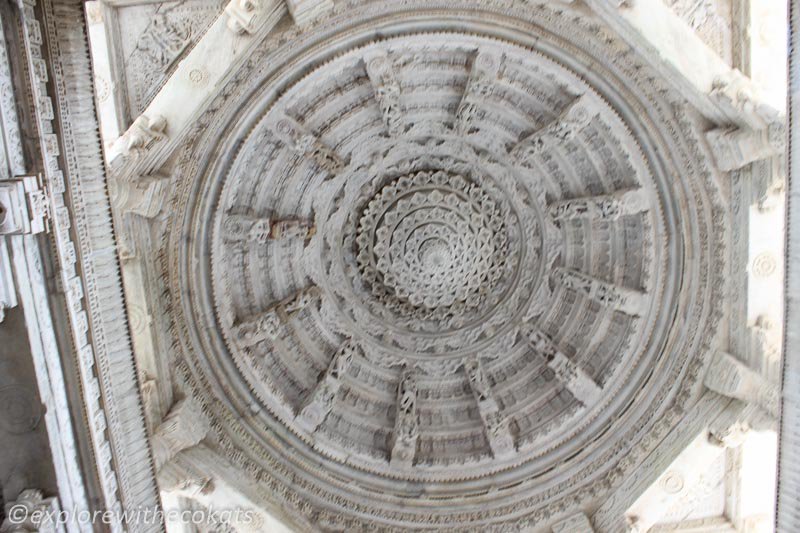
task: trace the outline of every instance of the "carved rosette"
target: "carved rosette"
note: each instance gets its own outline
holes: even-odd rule
[[[217,103],[185,150],[173,224],[164,242],[168,250],[176,337],[181,371],[194,394],[206,397],[217,449],[292,502],[322,528],[391,530],[395,527],[491,527],[515,517],[541,521],[605,491],[647,443],[639,438],[675,421],[672,399],[698,379],[699,362],[717,317],[708,313],[717,290],[718,239],[708,198],[717,198],[693,127],[640,71],[647,68],[634,57],[616,58],[611,42],[600,42],[580,15],[504,7],[517,21],[447,5],[462,18],[518,24],[550,45],[540,48],[535,40],[513,43],[482,32],[404,33],[405,7],[365,1],[336,7],[330,18],[292,36],[291,45],[267,44],[258,70],[246,70],[227,100]],[[359,37],[361,15],[385,17],[388,38],[373,43]],[[335,58],[304,46],[327,29],[343,35]],[[301,228],[274,239],[269,221],[304,221]],[[698,271],[681,275],[682,256],[698,257]],[[446,513],[433,518],[425,494],[435,494]],[[202,147],[219,158],[206,168],[193,154]],[[442,14],[420,10],[418,16],[441,24]],[[591,453],[576,453],[575,442],[594,442]],[[556,463],[567,482],[548,478]],[[248,417],[225,406],[248,405]],[[280,80],[281,91],[271,91],[266,79]],[[648,401],[630,412],[633,395]],[[546,19],[555,39],[536,25]],[[644,107],[653,110],[650,119],[633,111]],[[215,399],[215,389],[237,399]],[[671,379],[650,379],[658,371]]]

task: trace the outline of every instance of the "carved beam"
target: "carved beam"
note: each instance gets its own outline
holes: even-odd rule
[[[606,221],[616,220],[621,216],[639,213],[648,210],[647,198],[641,189],[635,189],[617,192],[612,194],[577,198],[558,201],[548,205],[548,212],[555,221],[583,218]]]
[[[545,140],[549,139],[559,143],[565,143],[576,137],[592,120],[598,113],[592,106],[587,96],[583,95],[577,98],[561,113],[557,119],[519,141],[510,151],[511,156],[521,163],[524,163],[541,152],[545,146]]]
[[[251,242],[264,243],[270,240],[297,238],[308,239],[315,233],[314,224],[310,221],[298,219],[276,219],[262,218],[244,215],[227,215],[222,225],[223,239],[228,242]]]
[[[287,0],[289,10],[297,25],[304,25],[320,16],[334,6],[333,0]]]
[[[324,143],[311,133],[307,131],[305,127],[290,117],[285,115],[275,123],[271,131],[290,149],[298,154],[310,158],[319,169],[333,175],[341,171],[345,163],[331,148],[327,147]]]
[[[171,409],[154,433],[151,441],[156,471],[160,470],[162,466],[178,453],[200,443],[206,436],[210,428],[199,406],[190,397],[177,402]]]
[[[706,387],[713,391],[723,395],[756,405],[775,418],[779,418],[779,408],[780,392],[778,386],[769,382],[758,373],[748,367],[742,362],[726,352],[719,351],[715,353],[704,380]]]
[[[731,171],[739,169],[753,162],[779,155],[785,151],[785,129],[781,123],[774,123],[763,129],[757,130],[746,128],[738,128],[728,129],[720,128],[709,131],[706,136],[719,169],[725,171]]]
[[[602,390],[589,375],[567,357],[546,334],[529,325],[525,334],[531,346],[546,359],[548,367],[552,369],[556,377],[579,402],[586,406],[592,406],[602,397]]]
[[[405,370],[398,385],[397,402],[397,410],[390,463],[392,466],[411,467],[415,456],[417,441],[419,437],[419,426],[417,410],[417,385],[415,377],[411,371]]]
[[[583,294],[605,306],[632,316],[641,316],[646,313],[648,301],[644,292],[614,285],[594,278],[580,272],[562,267],[556,267],[551,274],[553,280],[567,288]]]
[[[274,305],[259,315],[241,322],[233,328],[236,341],[243,347],[253,346],[262,341],[273,341],[278,338],[283,321],[288,316],[299,311],[318,299],[320,295],[319,289],[314,285],[298,292],[297,294]]]
[[[346,340],[335,354],[328,368],[312,394],[309,400],[296,417],[297,423],[309,432],[315,431],[324,421],[332,409],[335,397],[341,386],[341,380],[349,367],[353,358],[360,350],[357,344],[351,340]]]
[[[400,100],[400,84],[396,78],[391,60],[385,52],[381,51],[364,56],[364,60],[366,71],[374,88],[375,98],[379,105],[387,132],[393,136],[399,135],[404,130],[403,117],[403,110]]]
[[[510,431],[508,421],[501,413],[479,360],[474,359],[466,362],[464,366],[470,385],[477,403],[479,412],[485,427],[485,432],[493,454],[497,458],[509,457],[515,453],[516,449],[513,436]]]
[[[552,527],[552,533],[595,533],[588,518],[583,512],[578,512],[567,517],[554,524]]]
[[[498,76],[501,61],[499,55],[489,51],[480,50],[474,57],[470,74],[461,100],[457,110],[455,128],[460,134],[468,133],[474,121],[479,115],[481,106],[485,105],[485,100],[493,93]]]
[[[181,58],[172,74],[134,124],[108,148],[107,158],[114,173],[123,178],[157,173],[171,155],[174,148],[217,92],[218,88],[251,53],[253,49],[287,12],[287,5],[281,0],[232,0],[225,10]]]

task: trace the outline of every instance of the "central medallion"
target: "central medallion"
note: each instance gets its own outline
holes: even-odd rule
[[[509,243],[503,207],[483,189],[462,176],[444,171],[421,171],[391,181],[368,203],[361,214],[356,238],[358,267],[364,282],[376,297],[389,301],[404,312],[413,314],[420,309],[454,317],[479,308],[503,276],[503,266],[507,260]]]

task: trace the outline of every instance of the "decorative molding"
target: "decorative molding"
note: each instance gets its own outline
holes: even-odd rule
[[[31,82],[37,96],[35,105],[49,201],[53,212],[53,225],[62,284],[72,289],[65,293],[83,390],[83,394],[104,508],[114,512],[110,527],[112,531],[122,531],[121,512],[126,509],[158,508],[158,494],[144,426],[141,401],[127,327],[127,319],[122,298],[119,265],[116,258],[97,122],[94,112],[90,62],[85,31],[85,16],[82,2],[41,2],[42,23],[35,17],[35,0],[20,0],[26,58],[30,65],[42,65],[33,69]],[[130,532],[163,530],[163,524],[128,524]],[[54,129],[53,114],[54,109],[69,115],[70,121],[58,123],[65,129]],[[41,60],[45,44],[50,63],[46,66]],[[54,102],[48,94],[48,80],[55,91]],[[72,233],[80,237],[73,243]]]
[[[501,412],[500,407],[495,399],[479,359],[474,359],[466,362],[464,368],[485,428],[485,433],[493,454],[497,458],[507,457],[513,454],[516,450],[513,436],[509,428],[508,420]]]

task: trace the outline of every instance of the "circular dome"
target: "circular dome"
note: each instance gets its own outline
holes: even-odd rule
[[[336,17],[270,52],[275,67],[254,71],[235,106],[220,103],[187,146],[187,157],[201,148],[214,157],[191,162],[171,232],[174,267],[168,275],[181,288],[175,328],[186,355],[181,370],[192,393],[204,402],[222,451],[280,494],[297,490],[308,520],[323,529],[431,526],[431,504],[442,510],[442,526],[482,527],[540,518],[606,491],[645,433],[657,431],[656,420],[674,421],[677,397],[691,385],[703,347],[699,329],[708,324],[709,274],[681,272],[683,254],[696,254],[703,269],[709,262],[705,180],[696,177],[705,163],[700,153],[686,150],[689,125],[679,122],[664,94],[602,56],[613,45],[576,42],[591,35],[578,19],[547,10],[486,21],[473,13],[474,32],[448,27],[447,10],[409,11],[365,2],[385,24],[381,39],[375,39],[352,11],[343,9]],[[541,25],[546,16],[560,22],[562,33],[556,36]],[[699,317],[689,332],[674,320],[679,315]],[[423,30],[434,19],[439,31]],[[228,118],[212,126],[214,115]]]

